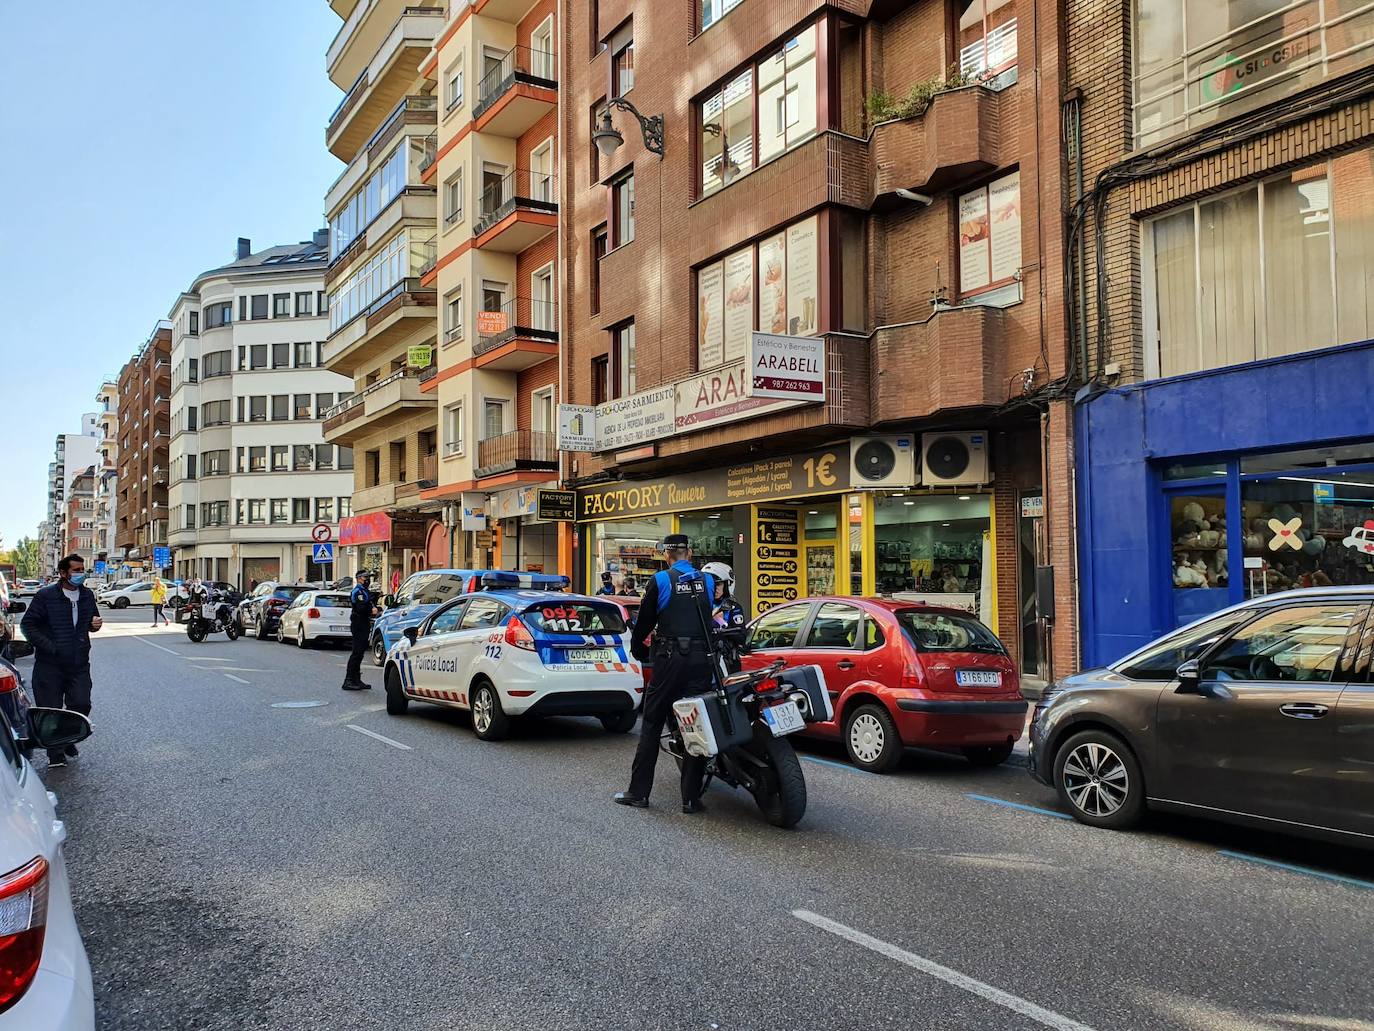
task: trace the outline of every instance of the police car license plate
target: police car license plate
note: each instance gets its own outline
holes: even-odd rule
[[[617,661],[615,649],[611,648],[584,648],[582,649],[568,649],[567,654],[567,661],[573,663],[609,663]]]
[[[774,736],[782,736],[803,729],[806,724],[795,701],[788,701],[765,708],[762,714]]]
[[[1002,687],[1002,674],[998,671],[970,670],[960,670],[955,672],[957,686],[980,687]]]

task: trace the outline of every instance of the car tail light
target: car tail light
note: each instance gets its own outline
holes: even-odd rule
[[[0,665],[0,694],[10,693],[17,690],[19,686],[19,680],[16,674],[11,670]]]
[[[533,636],[518,616],[512,615],[506,624],[505,641],[508,645],[528,651],[535,651],[535,644]]]
[[[481,585],[480,578],[476,576],[473,576],[468,579],[465,589],[465,593],[474,593],[479,591]]]
[[[318,608],[310,607],[307,612],[307,618],[313,619],[317,619],[321,618],[321,613]]]
[[[16,1004],[33,982],[40,963],[46,927],[49,865],[41,855],[25,866],[0,877],[0,1014]]]
[[[903,689],[921,689],[925,687],[924,677],[919,664],[908,660],[903,669],[898,686]]]

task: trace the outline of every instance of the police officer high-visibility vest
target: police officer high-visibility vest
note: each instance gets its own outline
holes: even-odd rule
[[[655,629],[656,639],[691,638],[705,642],[703,627],[710,627],[714,582],[713,576],[699,572],[685,559],[655,574],[658,612]]]

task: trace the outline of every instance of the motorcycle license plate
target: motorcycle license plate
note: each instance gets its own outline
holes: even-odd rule
[[[611,648],[585,648],[583,649],[569,649],[566,653],[568,663],[609,663],[618,661],[615,649]]]
[[[1002,687],[1002,674],[998,671],[974,670],[960,670],[955,672],[957,686],[976,687]]]
[[[762,714],[774,736],[783,736],[804,728],[805,722],[799,709],[794,701],[788,701],[765,708]]]

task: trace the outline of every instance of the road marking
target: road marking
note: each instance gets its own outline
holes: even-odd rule
[[[1057,1031],[1093,1031],[1090,1027],[973,978],[825,917],[806,910],[795,910],[791,913],[796,918],[965,991],[1020,1014]]]
[[[1374,890],[1374,882],[1327,872],[1312,868],[1270,859],[1254,855],[1228,850],[1219,850],[1219,854],[1226,857],[1268,866],[1303,875],[1321,878],[1348,885]]]
[[[374,732],[357,725],[349,724],[347,728],[368,736],[400,750],[413,750],[410,746]]]
[[[849,772],[864,772],[849,764],[837,761],[809,755],[802,755],[799,757],[805,761],[826,765]]]
[[[232,680],[245,685],[251,684],[251,681],[239,677],[231,673],[224,673],[223,675]]]
[[[1071,820],[1074,818],[1067,814],[1052,810],[1027,804],[1010,801],[975,793],[966,793],[966,797],[992,804],[1028,812],[1049,816],[1063,820]]]
[[[174,651],[173,650],[151,642],[140,636],[135,636],[134,639],[157,649],[176,656],[180,656],[181,654]]]

